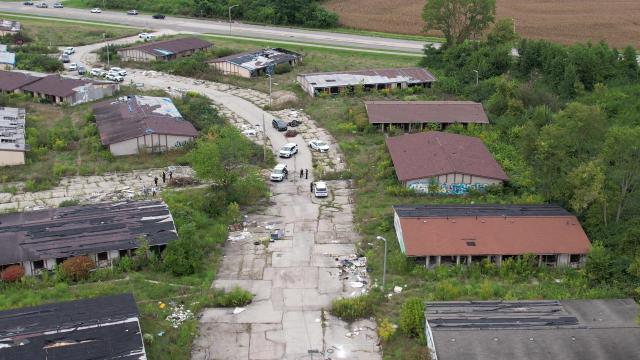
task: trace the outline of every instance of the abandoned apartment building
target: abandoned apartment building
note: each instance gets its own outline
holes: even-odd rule
[[[483,191],[488,186],[501,184],[509,179],[505,172],[493,157],[480,138],[436,131],[431,131],[387,137],[386,142],[398,180],[408,188],[417,192],[456,195],[462,195],[472,190]]]
[[[561,207],[554,205],[457,205],[406,205],[394,206],[394,225],[397,237],[402,253],[427,267],[446,265],[467,265],[485,260],[500,266],[503,261],[527,255],[533,255],[539,266],[564,266],[579,267],[583,265],[592,245],[576,217]]]
[[[312,96],[323,94],[335,95],[345,92],[352,93],[360,86],[363,91],[393,89],[403,89],[416,86],[430,88],[436,80],[435,76],[424,68],[390,68],[386,69],[362,70],[298,74],[297,78],[298,82],[305,92]]]
[[[205,51],[212,48],[213,44],[207,41],[193,37],[181,38],[162,41],[155,41],[116,50],[121,61],[136,61],[140,62],[161,61],[167,61],[183,57],[190,56],[199,51]]]
[[[587,360],[640,359],[640,327],[637,322],[638,316],[638,306],[633,299],[606,299],[602,300],[560,300],[486,301],[425,302],[425,333],[431,360],[490,360],[499,359],[558,360]]]
[[[365,101],[365,106],[370,124],[377,127],[383,132],[391,128],[407,131],[422,131],[426,129],[437,130],[442,130],[453,124],[461,124],[465,126],[469,124],[489,124],[488,118],[481,103],[469,101]]]
[[[37,306],[0,311],[0,360],[32,360],[36,359],[67,360],[101,359],[106,360],[147,360],[140,323],[140,316],[133,294],[121,294],[72,301],[53,303]]]
[[[181,146],[193,140],[198,134],[194,126],[188,121],[184,119],[170,98],[145,96],[131,96],[104,101],[94,105],[93,110],[102,144],[109,147],[109,149],[114,156],[131,155],[143,152],[164,152]]]
[[[147,241],[149,248],[158,253],[162,252],[168,243],[178,238],[172,217],[166,204],[161,201],[131,201],[115,203],[105,203],[31,211],[32,212],[0,214],[0,271],[9,266],[18,264],[24,268],[26,275],[38,275],[45,271],[51,271],[69,257],[87,256],[93,259],[98,267],[108,267],[118,258],[131,255],[143,239]]]
[[[22,108],[18,108],[0,107],[0,167],[5,166],[21,165],[25,164],[25,153],[28,149],[25,139],[25,123],[26,111]]]
[[[8,49],[7,45],[1,44],[0,45],[0,70],[11,70],[15,68],[16,62],[16,54],[13,52],[8,51]]]
[[[207,61],[210,66],[218,70],[225,75],[232,75],[247,78],[262,76],[274,72],[276,67],[282,64],[292,67],[298,64],[302,59],[302,55],[282,48],[267,48],[235,54]]]
[[[19,21],[4,19],[0,19],[0,36],[10,35],[19,33],[21,30],[21,24]]]

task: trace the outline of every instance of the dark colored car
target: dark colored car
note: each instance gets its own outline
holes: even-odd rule
[[[279,131],[286,131],[287,129],[287,125],[283,120],[279,119],[273,119],[272,124],[273,128],[277,129]]]
[[[34,5],[34,2],[30,1],[26,1],[22,3],[24,4],[23,5],[31,6]]]
[[[151,16],[153,17],[151,18],[156,19],[165,19],[165,15],[163,14],[155,14]]]

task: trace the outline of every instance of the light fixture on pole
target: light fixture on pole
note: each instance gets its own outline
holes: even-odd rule
[[[231,33],[231,10],[236,7],[240,5],[237,4],[232,6],[231,5],[228,9],[229,23],[229,33]]]
[[[387,239],[381,236],[377,236],[376,239],[384,241],[384,261],[383,270],[382,287],[384,291],[386,279],[387,257]]]

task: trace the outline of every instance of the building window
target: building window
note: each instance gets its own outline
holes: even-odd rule
[[[557,256],[555,255],[541,255],[541,260],[543,265],[551,266],[555,266],[557,263]]]
[[[97,254],[97,257],[98,261],[108,261],[108,253],[106,252],[101,252]]]
[[[44,260],[38,260],[33,262],[33,268],[36,270],[40,270],[45,268]]]
[[[56,261],[56,265],[58,265],[58,266],[62,264],[66,259],[67,258],[57,258]]]
[[[433,267],[437,265],[437,256],[430,256],[428,257],[429,261],[429,267]]]
[[[488,258],[485,256],[472,256],[471,259],[471,263],[481,263],[484,259]]]
[[[570,257],[570,264],[579,264],[581,263],[582,255],[580,254],[571,254]]]
[[[129,250],[120,250],[119,253],[119,257],[126,257],[130,256]]]
[[[456,263],[456,257],[454,256],[441,256],[441,265],[455,265]]]

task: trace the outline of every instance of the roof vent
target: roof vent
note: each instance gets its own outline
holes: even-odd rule
[[[476,246],[476,242],[474,241],[466,241],[466,245],[469,246],[474,247]]]

